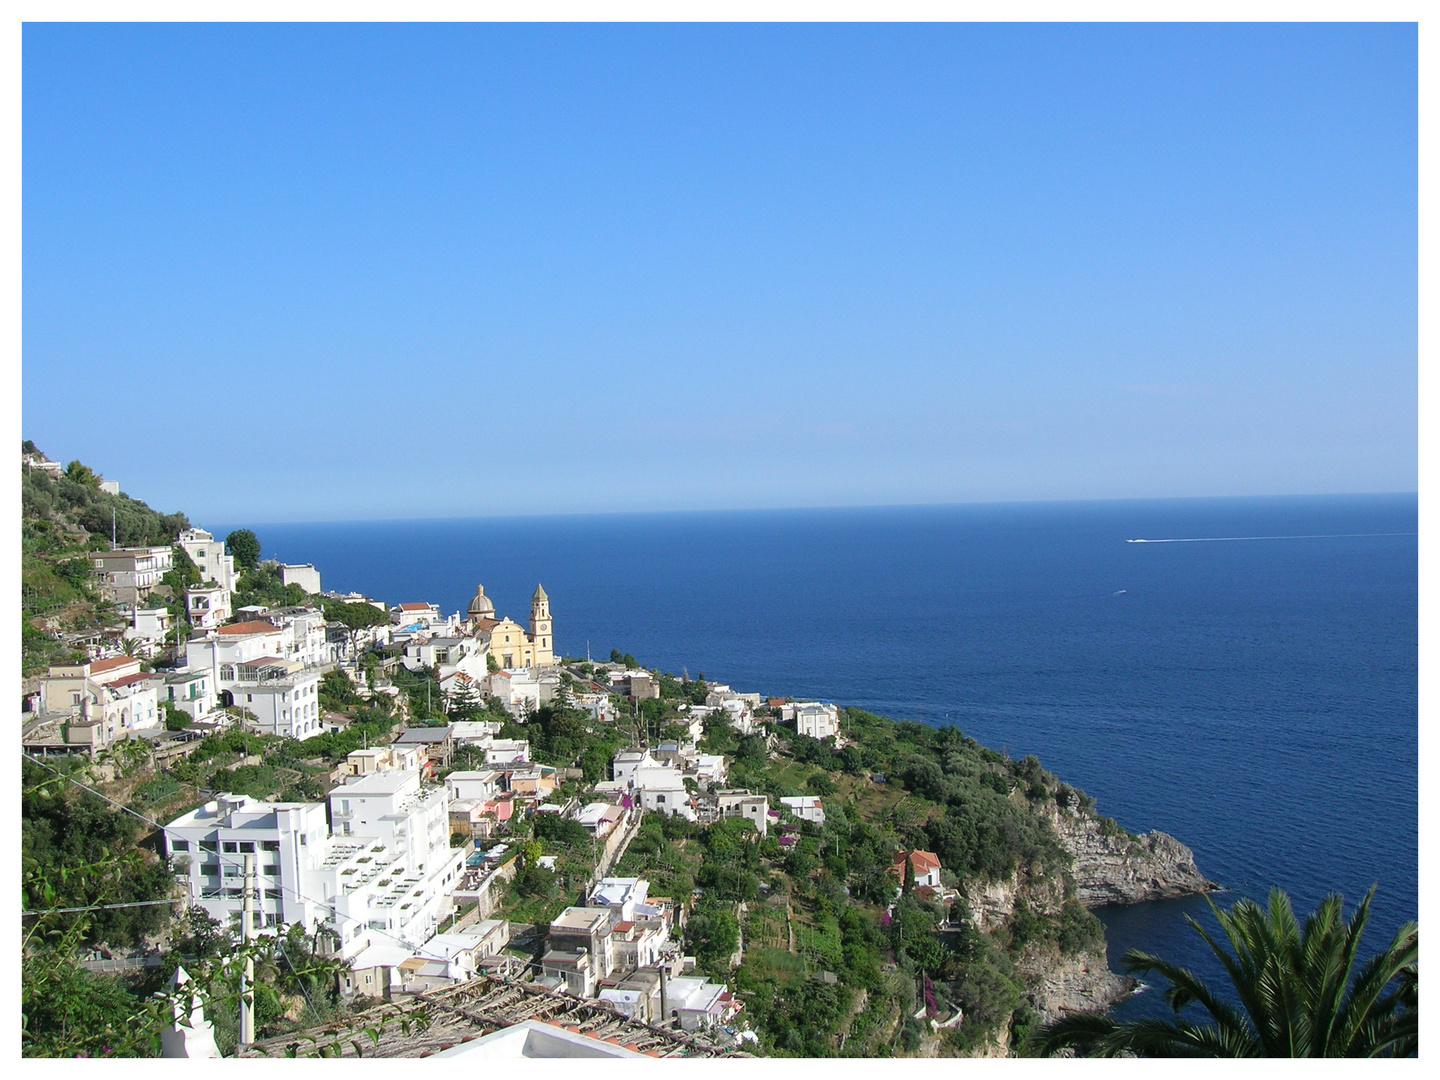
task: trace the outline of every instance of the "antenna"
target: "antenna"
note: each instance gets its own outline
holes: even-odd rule
[[[112,504],[112,551],[116,550],[117,546],[116,539],[116,515],[114,506]]]

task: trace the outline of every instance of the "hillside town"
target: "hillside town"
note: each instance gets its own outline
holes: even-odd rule
[[[819,796],[769,797],[728,783],[727,756],[703,749],[708,726],[775,741],[775,725],[842,747],[837,707],[823,702],[770,701],[717,684],[692,684],[664,726],[644,723],[661,699],[660,674],[622,662],[597,663],[556,657],[549,595],[537,584],[525,625],[500,615],[480,584],[466,611],[444,614],[434,602],[324,592],[314,565],[271,565],[282,586],[297,585],[307,599],[282,606],[235,603],[242,572],[226,543],[200,528],[186,528],[169,545],[119,546],[89,552],[93,589],[125,622],[119,633],[76,635],[68,643],[84,655],[26,680],[22,748],[31,757],[105,756],[129,742],[158,763],[181,762],[208,740],[237,731],[301,744],[348,730],[355,712],[380,706],[399,720],[387,737],[349,752],[320,777],[323,796],[299,802],[223,790],[163,824],[163,846],[186,903],[247,938],[266,928],[298,926],[325,934],[343,994],[393,1001],[490,976],[597,1003],[644,1025],[697,1034],[714,1050],[742,1048],[754,1039],[732,987],[704,978],[685,949],[683,926],[702,892],[660,896],[645,877],[612,874],[648,815],[675,816],[700,827],[738,818],[757,835],[793,844],[801,822],[824,822]],[[587,782],[583,769],[542,763],[518,734],[541,710],[558,707],[626,734],[603,776]],[[555,870],[558,856],[539,854],[531,835],[559,835],[562,827],[591,850],[585,873],[566,880],[577,899],[544,922],[518,925],[501,911],[518,872]],[[430,709],[417,718],[393,676],[402,670],[432,679]],[[179,1054],[214,1050],[203,1026],[175,1042]],[[164,585],[182,557],[197,571],[182,591]],[[327,618],[326,608],[347,613],[362,605],[377,613],[361,620]],[[359,711],[326,708],[335,697],[353,699]],[[488,717],[438,722],[453,713]]]
[[[1107,968],[1102,926],[1087,907],[1211,889],[1173,837],[1131,835],[1030,757],[1017,761],[950,728],[895,721],[827,701],[774,696],[646,666],[617,648],[605,659],[564,655],[549,593],[538,583],[515,619],[478,582],[463,611],[422,596],[376,597],[324,589],[323,567],[266,560],[251,529],[217,536],[178,514],[160,515],[78,461],[61,468],[27,443],[23,455],[22,816],[26,904],[24,994],[27,1053],[46,1056],[783,1056],[1004,1055],[1035,1026],[1072,1011],[1101,1011],[1135,986]]]

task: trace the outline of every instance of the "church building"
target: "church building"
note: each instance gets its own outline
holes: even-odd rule
[[[494,605],[484,593],[483,585],[477,585],[476,593],[469,604],[467,626],[480,645],[502,669],[548,666],[555,662],[548,596],[538,583],[531,602],[531,614],[528,632],[508,617],[496,618]]]

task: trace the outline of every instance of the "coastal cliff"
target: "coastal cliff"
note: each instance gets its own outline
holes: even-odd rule
[[[1134,978],[1118,974],[1109,968],[1103,948],[1068,956],[1059,955],[1053,950],[1037,948],[1027,950],[1016,963],[1017,972],[1025,978],[1028,999],[1042,1024],[1069,1013],[1101,1011],[1124,999],[1139,983]]]
[[[1199,893],[1218,887],[1197,870],[1192,850],[1170,835],[1156,831],[1139,837],[1096,813],[1087,799],[1079,799],[1064,807],[1052,801],[1034,802],[1017,797],[1016,805],[1026,805],[1049,825],[1067,860],[1063,869],[1039,863],[1018,863],[1013,873],[1004,879],[974,879],[964,882],[963,891],[973,925],[984,933],[999,933],[1014,943],[1026,920],[1036,914],[1056,918],[1075,902],[1087,909],[1109,904],[1127,904]],[[1109,969],[1105,944],[1097,922],[1094,937],[1082,944],[1052,940],[1030,941],[1015,953],[1014,970],[1024,987],[1025,999],[1037,1023],[1046,1023],[1066,1014],[1102,1012],[1131,994],[1138,982]],[[988,1042],[971,1053],[998,1053],[998,1048]]]
[[[1168,834],[1154,830],[1144,835],[1132,834],[1088,811],[1050,806],[1046,815],[1061,845],[1073,858],[1072,872],[1078,898],[1087,908],[1173,898],[1214,890],[1218,885],[1199,872],[1191,849]]]

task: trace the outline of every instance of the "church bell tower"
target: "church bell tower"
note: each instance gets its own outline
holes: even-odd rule
[[[542,586],[537,583],[537,588],[532,597],[532,605],[530,623],[530,636],[534,650],[534,661],[537,666],[554,663],[552,627],[548,598]]]

